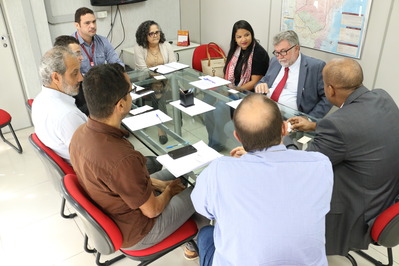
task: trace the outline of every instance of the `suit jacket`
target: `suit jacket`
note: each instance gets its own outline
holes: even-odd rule
[[[375,89],[371,91],[364,87],[359,87],[347,99],[342,108],[320,120],[317,124],[316,135],[308,150],[318,151],[329,157],[333,165],[334,175],[334,184],[331,205],[331,209],[326,218],[326,243],[327,255],[346,255],[350,249],[367,249],[371,241],[370,230],[375,217],[392,204],[395,198],[399,193],[399,161],[398,157],[399,145],[399,112],[398,108],[388,93],[381,89]]]
[[[330,110],[332,106],[325,97],[324,89],[324,85],[322,77],[322,71],[325,65],[323,61],[301,54],[300,70],[298,83],[297,98],[297,106],[298,110],[317,118],[321,118]],[[282,66],[278,61],[276,57],[273,57],[270,62],[268,70],[265,76],[261,79],[259,83],[267,83],[270,88],[275,80]]]

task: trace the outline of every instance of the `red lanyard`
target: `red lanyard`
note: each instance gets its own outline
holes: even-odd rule
[[[86,49],[84,44],[80,44],[80,46],[81,46],[83,50],[86,54],[90,62],[90,66],[93,67],[95,65],[94,62],[93,57],[89,55],[89,54]],[[93,43],[91,47],[92,49],[92,54],[94,57],[95,46],[94,41],[94,37],[93,39]],[[77,40],[79,40],[78,37],[77,33],[75,33],[75,36]]]

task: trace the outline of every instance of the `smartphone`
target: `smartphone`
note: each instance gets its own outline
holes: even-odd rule
[[[187,145],[187,146],[182,147],[178,149],[176,149],[172,151],[168,152],[168,154],[171,158],[176,159],[180,158],[187,155],[197,152],[197,149],[191,145]]]

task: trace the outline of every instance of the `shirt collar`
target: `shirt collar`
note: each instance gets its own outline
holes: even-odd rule
[[[270,147],[266,149],[264,149],[260,151],[249,152],[249,153],[254,154],[260,152],[271,152],[286,151],[287,149],[285,145],[281,144],[277,145],[275,145]]]
[[[75,104],[75,99],[71,96],[67,94],[54,89],[43,86],[42,87],[42,93],[50,96],[55,98],[59,98],[68,103]]]
[[[116,137],[121,138],[127,137],[129,136],[129,132],[125,130],[108,125],[98,121],[94,120],[89,117],[87,123],[87,127],[98,132],[112,135]]]

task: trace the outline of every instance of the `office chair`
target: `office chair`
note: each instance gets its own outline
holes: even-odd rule
[[[61,183],[63,195],[66,199],[76,210],[83,223],[85,232],[85,250],[88,249],[87,244],[89,238],[93,245],[95,253],[97,251],[96,262],[97,265],[109,265],[126,257],[131,259],[140,261],[140,265],[147,265],[183,244],[190,241],[197,250],[197,247],[193,239],[197,233],[197,227],[195,222],[191,218],[178,229],[168,237],[161,242],[153,246],[146,249],[135,251],[121,249],[122,241],[122,234],[118,227],[111,218],[104,213],[90,198],[81,186],[76,175],[72,174],[68,174],[63,178]],[[100,262],[101,255],[107,255],[112,254],[120,249],[123,254],[104,262]]]
[[[374,245],[382,246],[387,248],[388,264],[383,264],[379,261],[364,252],[360,250],[353,251],[358,254],[367,260],[377,265],[384,266],[393,266],[393,259],[392,248],[399,244],[399,202],[396,203],[381,213],[376,219],[372,226],[371,233],[372,240],[374,241]],[[352,265],[357,266],[356,260],[350,255],[347,255],[348,259],[351,261]]]
[[[18,153],[22,153],[23,151],[22,146],[21,146],[19,141],[11,124],[11,115],[6,111],[2,109],[0,109],[0,136],[5,143],[6,143],[16,150],[17,150]],[[13,136],[17,146],[16,146],[7,140],[3,135],[2,128],[6,126],[8,126]]]
[[[41,142],[35,132],[29,136],[29,140],[35,149],[35,150],[39,155],[40,158],[46,167],[46,171],[47,170],[57,191],[62,195],[61,188],[61,180],[64,175],[69,174],[75,174],[75,173],[71,165],[58,155],[51,149]],[[64,197],[62,197],[61,209],[60,213],[62,217],[67,219],[76,217],[76,213],[72,213],[68,215],[65,214],[65,205],[66,201]]]
[[[224,51],[215,43],[210,42],[212,43],[201,45],[197,47],[196,47],[193,53],[192,62],[192,68],[198,71],[202,72],[202,68],[201,61],[203,59],[209,58],[207,56],[207,48],[208,46],[213,48],[214,49],[209,49],[209,53],[211,57],[220,57],[220,55],[216,50],[220,52],[225,55]]]
[[[31,114],[32,108],[32,106],[34,99],[28,99],[25,104],[30,114]]]

